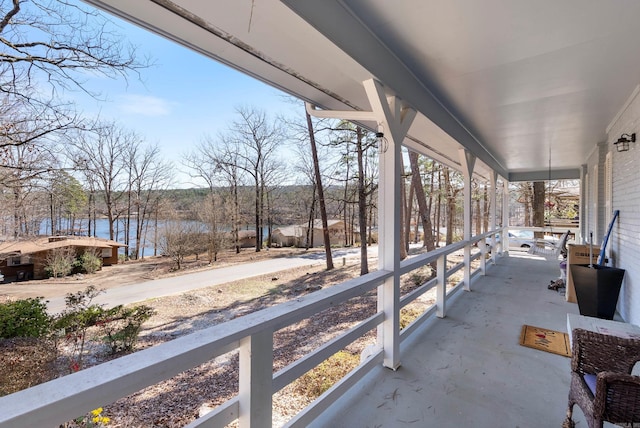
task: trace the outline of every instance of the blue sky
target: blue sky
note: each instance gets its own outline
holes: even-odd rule
[[[79,93],[72,94],[78,103],[78,109],[88,116],[100,115],[105,120],[115,120],[124,127],[135,131],[149,143],[158,143],[164,158],[178,164],[182,154],[206,135],[214,136],[225,131],[236,117],[235,106],[252,106],[265,110],[272,118],[279,114],[289,116],[303,114],[302,103],[292,103],[282,92],[259,81],[147,31],[113,17],[122,33],[137,48],[139,57],[148,56],[156,65],[141,71],[141,82],[134,75],[130,80],[92,79],[87,83],[91,90],[101,92],[100,101]],[[178,180],[186,180],[183,175]],[[186,187],[183,182],[179,187]]]

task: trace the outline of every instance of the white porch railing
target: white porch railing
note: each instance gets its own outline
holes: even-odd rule
[[[399,307],[403,307],[436,286],[436,302],[400,333],[400,341],[406,340],[425,320],[435,315],[445,317],[447,300],[462,288],[463,281],[447,289],[447,278],[460,269],[466,269],[465,278],[472,278],[485,272],[489,238],[501,230],[497,230],[403,261],[399,272],[378,271],[279,305],[244,316],[64,377],[0,398],[0,428],[57,426],[77,415],[81,415],[197,366],[236,349],[240,355],[239,394],[206,415],[192,422],[188,427],[221,427],[239,418],[241,427],[271,427],[272,395],[317,365],[376,327],[384,321],[385,313],[381,311],[366,319],[273,375],[273,335],[276,331],[375,289],[391,276],[405,274],[435,261],[438,267],[437,276],[401,298]],[[286,426],[305,427],[375,366],[383,362],[383,349],[377,349],[373,354],[345,377],[291,420]],[[463,262],[447,269],[447,255],[475,244],[479,250],[472,255],[471,260],[481,260],[476,270]],[[492,261],[501,250],[499,242],[491,255]]]

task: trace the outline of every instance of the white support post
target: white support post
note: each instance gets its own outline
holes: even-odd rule
[[[437,258],[437,274],[436,297],[436,316],[443,319],[446,315],[446,287],[447,283],[446,262],[446,255],[443,255]]]
[[[464,149],[459,149],[459,156],[462,168],[464,183],[464,201],[463,240],[468,241],[472,238],[472,202],[471,181],[476,159],[474,155]],[[463,270],[464,274],[464,291],[471,291],[470,279],[471,275],[471,244],[468,242],[464,249],[464,266]]]
[[[379,149],[379,165],[378,212],[379,222],[378,269],[394,272],[393,276],[386,280],[378,289],[378,310],[385,312],[385,320],[378,328],[378,344],[384,351],[384,366],[396,370],[400,365],[399,342],[400,280],[400,227],[401,223],[400,208],[402,202],[400,181],[401,177],[401,145],[416,115],[416,110],[403,105],[395,96],[387,97],[383,85],[372,79],[362,82],[373,111],[369,112],[353,111],[336,111],[316,110],[314,106],[306,104],[307,112],[313,116],[327,118],[337,118],[349,120],[375,121],[384,135],[383,143]]]
[[[503,215],[502,230],[501,237],[502,253],[508,254],[509,242],[508,233],[509,229],[510,199],[509,186],[509,182],[505,179],[503,179]]]
[[[490,178],[489,201],[490,206],[489,209],[489,230],[493,231],[496,227],[496,216],[497,194],[496,190],[497,184],[497,174],[493,169],[490,174]],[[492,253],[491,254],[491,263],[494,264],[496,263],[496,254],[497,252],[495,235],[492,235],[491,240]],[[507,239],[504,236],[503,239]]]
[[[579,236],[575,236],[575,242],[579,244],[587,243],[588,233],[588,225],[589,221],[587,217],[588,211],[588,207],[587,203],[588,197],[587,193],[589,187],[587,182],[588,166],[583,164],[580,168],[580,190],[579,213]]]
[[[401,153],[401,145],[389,140],[387,151],[381,151],[379,155],[379,175],[380,179],[378,191],[379,205],[378,211],[379,237],[378,246],[379,256],[378,269],[399,272],[400,209],[401,203],[399,164]],[[384,349],[384,366],[395,370],[400,366],[399,351],[399,310],[400,302],[399,273],[387,279],[378,289],[378,309],[385,312],[385,321],[378,327],[378,343]]]
[[[400,365],[400,339],[399,335],[400,299],[400,227],[401,223],[400,208],[402,202],[401,193],[401,145],[416,114],[415,110],[402,107],[401,102],[395,97],[387,97],[381,84],[373,80],[363,82],[370,103],[386,140],[379,149],[379,186],[378,190],[379,206],[378,212],[379,220],[379,258],[378,265],[379,269],[395,272],[393,276],[386,280],[378,289],[378,309],[385,312],[385,320],[378,329],[378,344],[382,346],[384,354],[383,366],[396,370]]]
[[[272,424],[272,407],[273,351],[273,333],[267,330],[242,339],[240,343],[239,354],[239,428],[270,428]]]
[[[480,259],[480,272],[483,277],[486,273],[486,263],[487,247],[487,243],[486,238],[483,238],[478,244],[480,251],[481,254]]]

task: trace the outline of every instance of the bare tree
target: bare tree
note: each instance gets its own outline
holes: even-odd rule
[[[209,188],[210,196],[208,200],[210,205],[207,210],[207,221],[211,234],[216,235],[215,239],[222,239],[222,230],[228,225],[231,231],[231,240],[236,253],[240,252],[239,232],[240,224],[240,208],[239,187],[242,183],[243,170],[239,166],[238,148],[236,142],[227,135],[220,135],[217,139],[207,136],[197,145],[195,150],[183,156],[183,163],[190,171],[192,177],[203,179]],[[229,204],[225,204],[223,199],[216,196],[222,184],[228,187]],[[230,206],[231,220],[225,223],[222,219],[230,217],[225,216],[225,205]]]
[[[39,224],[42,218],[33,216],[37,213],[34,200],[37,196],[34,190],[44,188],[46,175],[56,163],[56,160],[51,152],[33,143],[18,146],[8,145],[0,148],[0,159],[2,159],[2,166],[0,166],[0,184],[4,190],[6,200],[5,207],[10,207],[12,221],[11,234],[14,238],[26,235],[32,235],[38,232]],[[42,206],[47,206],[46,202]]]
[[[291,122],[287,124],[293,132],[294,137],[297,141],[295,146],[296,158],[295,168],[305,183],[306,195],[298,199],[304,207],[304,213],[299,218],[301,224],[303,219],[307,225],[306,229],[306,235],[304,240],[306,249],[314,246],[313,237],[313,226],[319,210],[318,205],[318,192],[317,177],[324,177],[332,167],[326,162],[321,165],[318,163],[319,174],[317,176],[315,169],[316,165],[309,140],[310,139],[309,126],[307,123],[302,124],[298,122]],[[319,159],[328,159],[327,146],[315,144],[316,156]],[[313,130],[314,140],[319,131],[317,126],[321,119],[314,125],[312,121],[311,128]],[[326,129],[321,126],[320,129]]]
[[[160,197],[159,191],[166,188],[171,182],[172,176],[171,165],[161,159],[159,146],[155,145],[143,147],[131,144],[128,148],[128,168],[129,172],[127,225],[125,235],[128,241],[132,213],[136,219],[135,226],[135,240],[136,244],[131,255],[135,260],[141,256],[141,248],[144,248],[144,242],[143,233],[154,207],[157,203],[156,199]]]
[[[256,252],[261,251],[264,231],[265,208],[267,187],[272,183],[267,182],[273,175],[274,169],[278,168],[278,164],[274,162],[278,147],[282,144],[285,138],[284,133],[278,121],[271,122],[264,111],[253,108],[241,107],[235,109],[240,118],[231,125],[231,137],[236,144],[238,162],[237,166],[249,175],[254,183],[255,197],[255,219],[256,241]]]
[[[457,211],[457,200],[458,196],[463,189],[463,187],[459,181],[459,174],[456,173],[445,167],[443,171],[444,183],[446,198],[446,245],[453,243],[454,237],[455,220]]]
[[[54,105],[51,101],[32,104],[27,99],[18,97],[14,94],[2,93],[0,84],[0,148],[8,146],[17,146],[27,144],[52,145],[55,140],[67,130],[91,126],[74,113],[71,105]],[[35,91],[30,88],[25,88],[21,95],[25,97],[31,97],[30,93]]]
[[[433,228],[430,215],[430,208],[427,202],[424,190],[419,163],[419,157],[418,153],[409,150],[409,156],[412,175],[412,184],[418,204],[419,216],[422,223],[423,233],[423,246],[429,251],[435,250],[433,234],[432,232]]]
[[[176,264],[178,271],[182,267],[185,257],[192,254],[197,254],[206,249],[206,244],[202,238],[203,234],[202,225],[196,222],[175,219],[165,221],[159,233],[159,246],[163,254],[169,256]]]
[[[71,155],[75,167],[83,173],[88,180],[96,180],[104,200],[105,212],[109,225],[109,239],[116,239],[114,225],[120,214],[118,210],[118,202],[126,195],[125,178],[127,170],[126,154],[129,147],[141,144],[140,138],[133,132],[124,129],[113,123],[107,123],[90,133],[78,133],[74,138],[70,138],[69,143],[74,149]]]
[[[399,250],[399,256],[401,260],[405,259],[408,255],[408,233],[405,233],[410,227],[407,214],[408,208],[407,204],[406,183],[406,179],[408,176],[405,171],[404,161],[404,157],[400,155],[400,169],[402,172],[400,183],[400,193],[401,195],[399,219],[400,223]]]
[[[366,185],[365,172],[365,164],[364,160],[367,147],[364,143],[364,133],[361,127],[357,126],[356,131],[357,136],[356,141],[358,172],[358,216],[361,251],[361,265],[360,274],[363,275],[369,273],[368,264],[367,239],[367,197],[368,197]]]
[[[202,223],[206,225],[206,246],[210,264],[217,261],[218,253],[229,245],[233,241],[235,246],[238,247],[237,242],[237,238],[232,234],[228,234],[221,225],[221,212],[220,208],[221,202],[215,193],[210,193],[204,202],[202,209],[198,210],[198,218]]]
[[[367,247],[368,243],[367,233],[372,201],[373,195],[377,190],[377,141],[372,134],[360,127],[349,122],[343,121],[336,127],[331,145],[341,145],[344,150],[341,154],[339,163],[343,166],[344,177],[343,205],[345,227],[347,231],[346,245],[354,244],[355,219],[358,219],[359,234],[361,249],[361,275],[368,273]],[[355,166],[349,166],[353,162]]]
[[[0,4],[0,146],[29,144],[57,138],[70,129],[89,129],[92,125],[75,113],[73,105],[63,100],[62,94],[69,91],[78,90],[96,97],[100,94],[90,89],[87,76],[99,76],[111,78],[125,78],[150,64],[148,60],[138,60],[133,46],[128,44],[115,30],[116,26],[104,15],[96,10],[80,3],[63,0],[2,0]]]
[[[317,186],[319,204],[323,228],[323,234],[326,259],[326,267],[328,271],[334,268],[330,244],[330,240],[328,230],[328,223],[323,189],[318,156],[312,120],[308,112],[306,112],[306,117],[313,162],[314,167],[315,179]]]
[[[544,227],[545,201],[545,183],[540,181],[533,183],[533,196],[532,200],[533,214],[533,227]],[[544,232],[534,232],[534,236],[537,238],[544,238]]]
[[[65,0],[3,0],[0,4],[0,86],[0,92],[27,100],[30,104],[53,108],[49,100],[54,99],[59,91],[80,90],[95,95],[86,85],[88,74],[114,78],[119,77],[126,78],[131,73],[149,65],[147,61],[138,61],[134,48],[115,32],[115,27],[107,17],[95,9]],[[48,84],[50,89],[49,96],[42,101],[47,92],[43,86],[37,92],[24,90]]]

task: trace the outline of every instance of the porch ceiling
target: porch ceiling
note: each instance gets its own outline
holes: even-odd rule
[[[593,1],[575,0],[556,1],[502,0],[439,0],[390,2],[386,0],[273,0],[227,2],[223,0],[200,2],[185,0],[85,0],[321,107],[333,109],[370,109],[361,81],[374,77],[419,112],[404,143],[452,166],[459,167],[457,148],[466,147],[479,158],[478,173],[485,175],[490,168],[511,180],[548,177],[573,178],[597,143],[606,141],[606,129],[640,80],[639,32],[634,24],[640,13],[640,3],[628,0]]]

